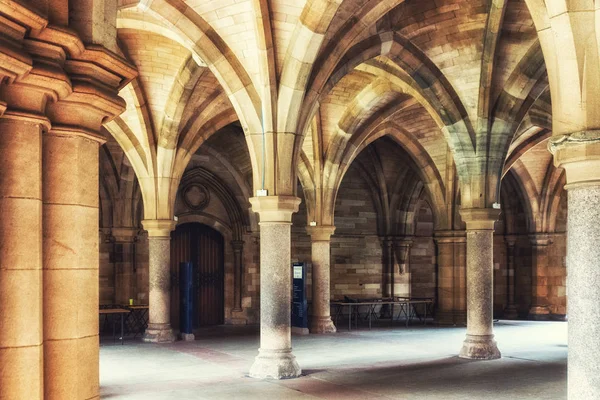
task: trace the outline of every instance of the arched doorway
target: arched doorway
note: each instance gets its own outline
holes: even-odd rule
[[[194,262],[194,294],[196,307],[194,314],[193,324],[194,328],[224,324],[224,238],[219,232],[206,225],[195,223],[187,223],[178,226],[172,234],[171,253],[171,273],[174,278],[173,283],[171,303],[171,312],[173,327],[179,327],[180,310],[179,285],[179,266],[181,262]]]

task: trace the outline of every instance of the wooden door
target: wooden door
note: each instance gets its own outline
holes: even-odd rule
[[[194,328],[224,324],[224,240],[221,234],[208,226],[196,223],[179,225],[172,235],[171,254],[171,271],[174,276],[171,305],[172,315],[172,321],[175,327],[179,327],[179,309],[180,305],[179,292],[179,262],[193,262],[195,271],[194,282],[195,303]]]

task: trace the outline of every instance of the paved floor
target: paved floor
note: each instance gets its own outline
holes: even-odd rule
[[[100,358],[101,399],[245,399],[278,399],[461,399],[566,399],[567,324],[563,322],[524,322],[502,321],[495,324],[496,337],[504,358],[493,361],[469,361],[456,357],[465,333],[465,328],[445,328],[425,327],[361,330],[330,335],[295,336],[293,340],[294,352],[303,371],[304,377],[291,380],[257,380],[245,376],[257,352],[258,336],[255,328],[241,328],[228,327],[206,332],[196,342],[180,342],[164,345],[153,345],[132,341],[121,345],[109,343],[101,345]]]

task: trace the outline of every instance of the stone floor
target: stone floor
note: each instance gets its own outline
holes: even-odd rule
[[[122,346],[109,341],[101,346],[100,357],[101,399],[261,399],[462,399],[566,399],[567,324],[562,322],[527,322],[501,321],[495,324],[496,336],[504,358],[494,361],[469,361],[456,357],[465,333],[465,328],[405,327],[368,329],[321,336],[295,336],[293,340],[294,352],[303,370],[303,377],[291,380],[256,380],[245,376],[257,352],[258,338],[256,328],[224,327],[206,331],[195,342],[181,342],[165,345],[152,345],[130,340]]]

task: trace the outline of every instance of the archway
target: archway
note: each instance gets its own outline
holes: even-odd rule
[[[193,327],[197,328],[209,326],[220,325],[224,323],[224,238],[218,231],[206,225],[198,223],[186,223],[177,226],[176,230],[171,235],[171,273],[172,279],[171,302],[171,321],[174,328],[179,327],[180,313],[179,268],[180,262],[192,262],[194,266],[194,275],[193,279],[195,308],[193,314]]]

